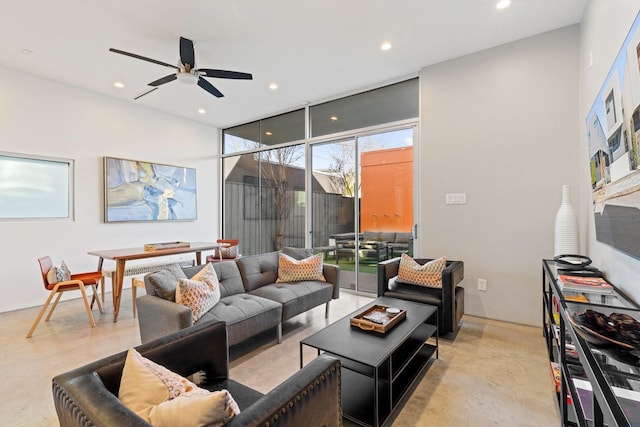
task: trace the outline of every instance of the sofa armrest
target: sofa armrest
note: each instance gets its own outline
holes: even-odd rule
[[[315,359],[231,420],[226,426],[230,427],[239,426],[293,426],[314,425],[332,427],[342,426],[342,417],[340,371],[340,364],[339,360],[324,354]]]
[[[339,266],[331,264],[323,264],[323,274],[327,283],[331,283],[333,286],[333,294],[332,299],[339,299],[340,281],[340,270]]]
[[[100,427],[119,426],[149,426],[149,424],[125,406],[117,397],[123,366],[128,352],[124,351],[56,376],[52,381],[52,388],[55,406],[61,427],[94,426]],[[185,377],[201,370],[205,371],[208,380],[225,380],[228,376],[228,355],[226,343],[226,325],[222,322],[204,322],[137,347],[136,348],[142,355]]]
[[[389,290],[389,279],[397,276],[399,268],[400,261],[399,257],[385,261],[379,262],[378,265],[378,284],[377,297],[384,296],[385,292]]]
[[[148,295],[144,295],[136,299],[139,326],[141,342],[145,343],[155,339],[186,328],[193,325],[192,316],[192,312],[188,307],[154,296]]]

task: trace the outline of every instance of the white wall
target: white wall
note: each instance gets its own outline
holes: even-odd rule
[[[586,223],[587,254],[594,260],[593,264],[606,272],[607,278],[622,289],[636,302],[640,302],[640,261],[596,240],[591,191],[587,137],[586,136],[586,117],[631,27],[640,9],[640,0],[591,0],[584,14],[581,29],[580,52],[580,106],[579,110],[580,164],[580,182],[583,202],[580,211],[581,222]]]
[[[578,207],[579,170],[578,103],[579,26],[571,26],[424,68],[421,72],[420,180],[421,184],[420,253],[426,257],[446,256],[450,259],[463,260],[465,264],[465,313],[474,315],[532,325],[541,325],[541,259],[553,257],[553,234],[555,215],[561,201],[561,186],[568,183],[573,190],[572,201]],[[467,192],[467,205],[445,205],[445,193]],[[487,292],[477,291],[478,278],[487,279]]]
[[[0,67],[0,151],[75,159],[75,220],[62,222],[0,222],[0,278],[0,312],[43,304],[47,294],[43,287],[37,262],[38,257],[50,255],[56,265],[65,260],[72,272],[95,270],[99,259],[86,253],[91,250],[141,246],[145,243],[168,241],[215,241],[219,236],[219,142],[218,129],[150,110],[142,107]],[[198,220],[192,222],[107,224],[103,222],[103,155],[197,168]],[[114,266],[113,261],[105,261],[106,269]]]

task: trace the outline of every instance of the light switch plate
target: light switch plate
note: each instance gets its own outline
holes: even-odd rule
[[[447,193],[446,196],[445,200],[447,205],[460,204],[466,204],[466,193]]]

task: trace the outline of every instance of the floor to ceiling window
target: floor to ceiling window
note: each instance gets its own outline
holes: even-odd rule
[[[397,231],[409,234],[413,225],[413,196],[412,149],[418,114],[418,79],[406,81],[235,127],[223,130],[223,237],[239,239],[242,253],[247,255],[280,249],[285,246],[310,247],[325,254],[326,262],[338,263],[343,271],[341,283],[346,288],[375,292],[375,266],[377,262],[393,255],[386,242],[364,242],[365,232]],[[305,151],[310,157],[307,162]]]
[[[311,146],[312,184],[313,196],[311,200],[312,234],[312,247],[327,254],[325,260],[341,266],[341,287],[375,293],[377,285],[376,267],[378,262],[399,254],[401,245],[395,246],[397,233],[401,233],[405,241],[413,226],[413,126],[390,131],[373,133],[346,139],[315,144]],[[411,248],[408,241],[404,252],[410,252]]]

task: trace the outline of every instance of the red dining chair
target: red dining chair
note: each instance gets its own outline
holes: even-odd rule
[[[221,248],[216,249],[214,255],[207,256],[206,261],[209,262],[214,262],[226,260],[235,259],[239,257],[238,250],[239,240],[235,239],[219,239],[215,242],[221,244]]]
[[[98,296],[96,287],[100,282],[102,276],[102,272],[91,272],[71,274],[70,280],[58,282],[54,284],[49,284],[47,276],[53,265],[50,256],[46,256],[38,259],[45,289],[50,292],[48,297],[41,309],[31,328],[25,338],[30,338],[34,332],[55,294],[56,298],[44,321],[49,321],[63,293],[72,290],[80,290],[84,303],[89,322],[92,328],[95,327],[95,323],[85,289],[89,285],[93,290],[94,299],[97,303],[100,313],[104,313],[103,307],[100,299]]]

